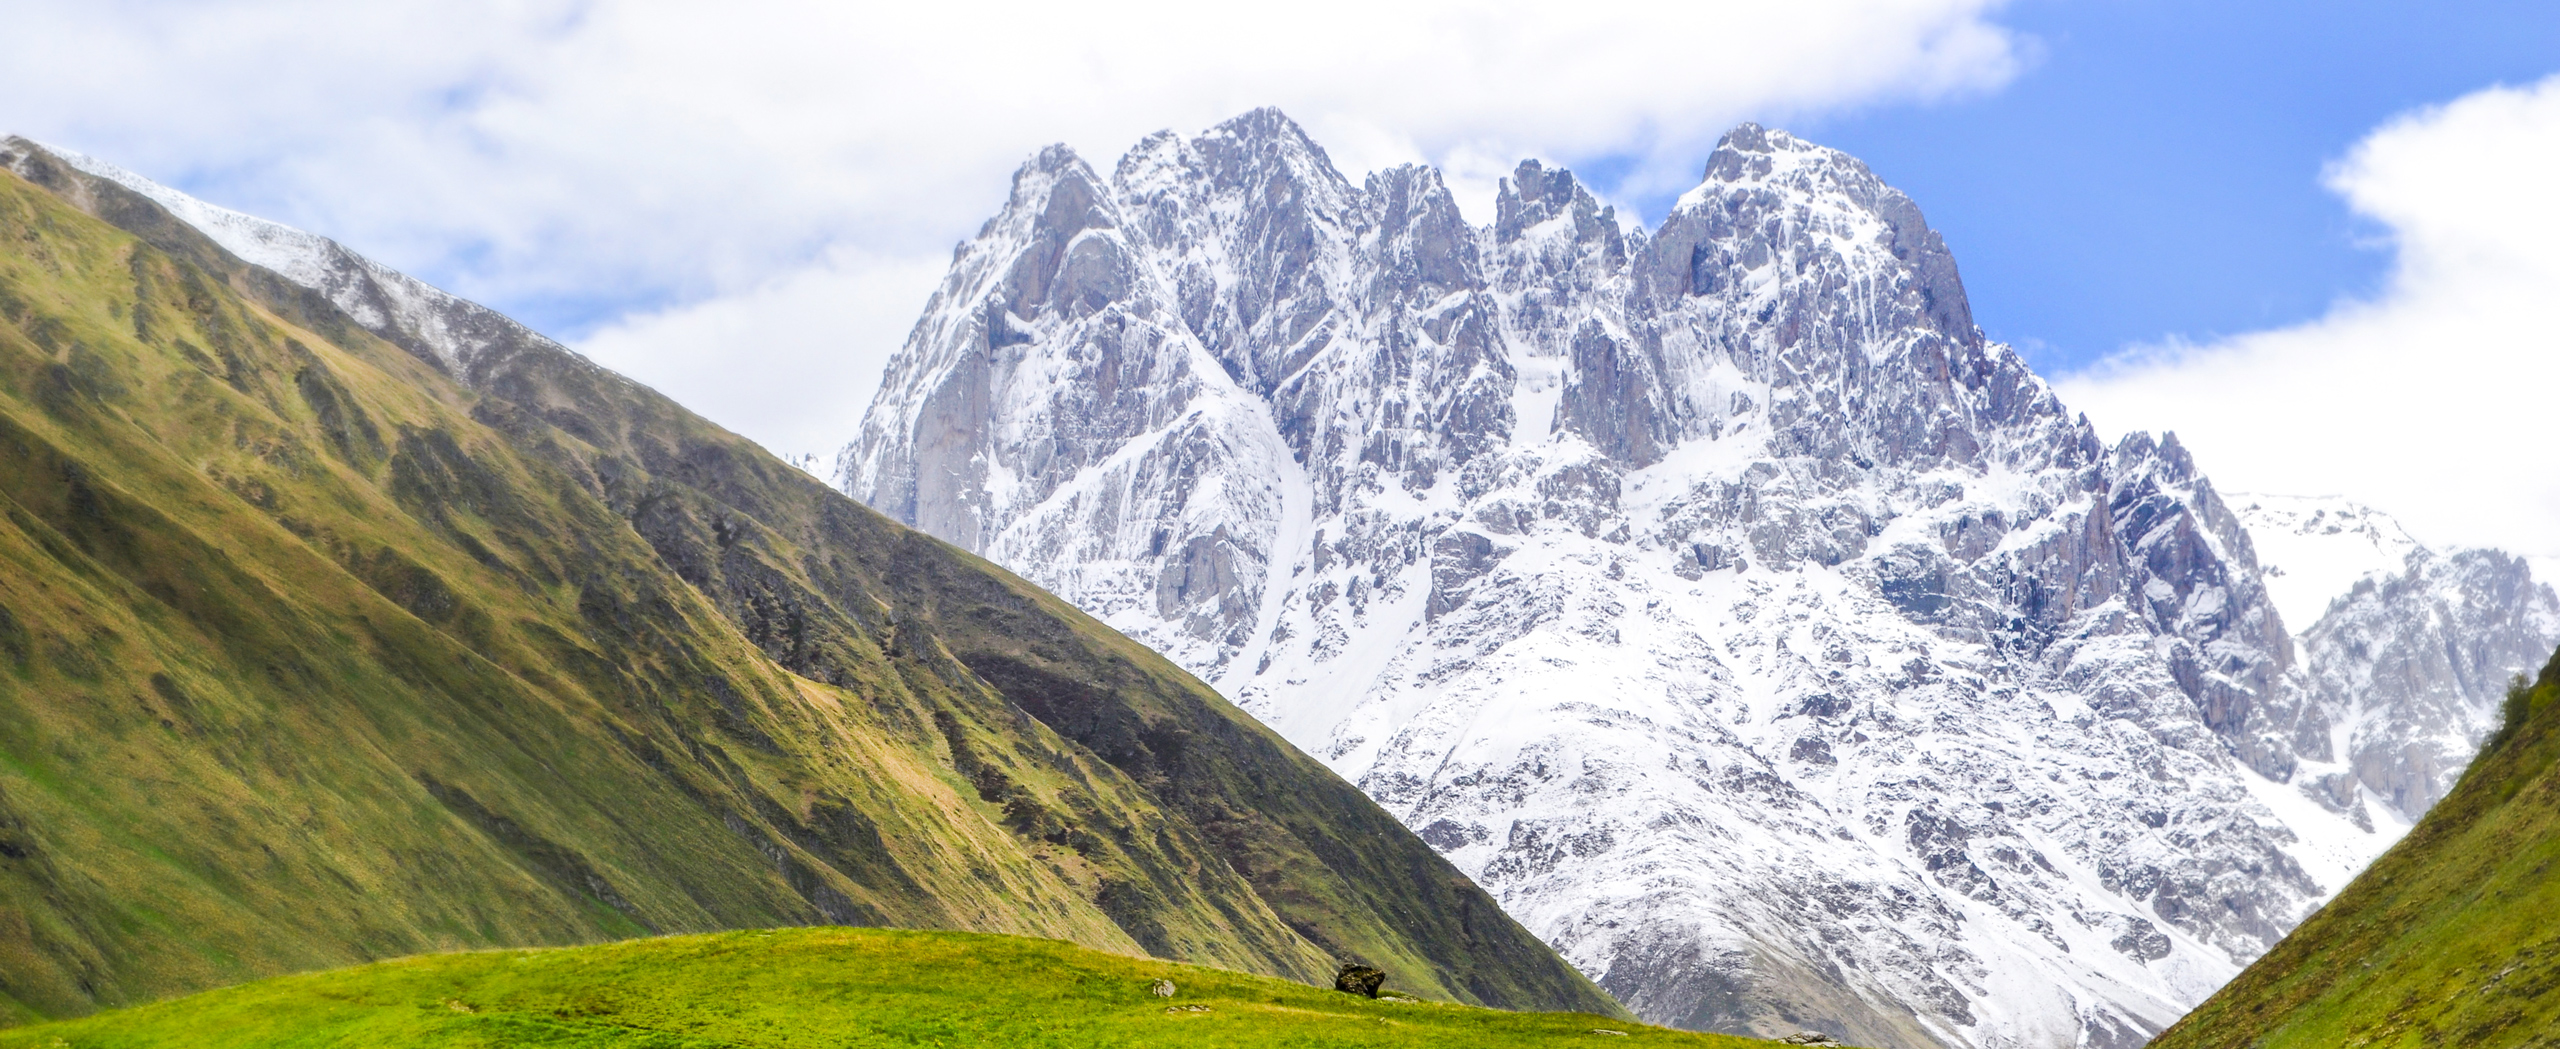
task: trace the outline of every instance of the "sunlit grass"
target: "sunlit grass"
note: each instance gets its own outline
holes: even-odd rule
[[[1769,1042],[1666,1030],[1583,1013],[1510,1013],[1444,1003],[1381,1001],[1271,978],[1097,952],[1056,941],[980,934],[824,928],[723,933],[572,948],[439,954],[262,981],[170,1001],[0,1034],[0,1047],[373,1047],[377,1049],[482,1046],[811,1047],[1378,1046],[1480,1049],[1584,1043],[1744,1048]],[[1153,993],[1159,979],[1174,984],[1171,998]]]

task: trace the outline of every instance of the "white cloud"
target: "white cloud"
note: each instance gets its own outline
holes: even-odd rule
[[[2560,431],[2553,408],[2560,377],[2560,155],[2560,76],[2530,86],[2493,88],[2401,117],[2372,133],[2328,171],[2327,182],[2356,212],[2385,224],[2397,255],[2388,287],[2370,300],[2343,302],[2316,322],[2201,344],[2144,348],[2059,383],[2063,396],[2103,429],[2174,429],[2224,489],[2349,495],[2390,511],[2430,542],[2476,543],[2547,557],[2560,548]]]
[[[756,439],[777,453],[830,455],[848,436],[843,405],[867,405],[899,340],[881,335],[913,325],[946,260],[863,256],[847,252],[746,291],[624,317],[589,336],[578,347],[596,361],[661,391],[680,391],[687,407]]]
[[[21,0],[9,16],[19,46],[0,67],[0,127],[89,152],[234,207],[316,229],[474,299],[596,313],[598,348],[624,348],[670,366],[662,388],[686,401],[726,402],[699,382],[734,372],[673,362],[683,352],[790,374],[831,353],[874,355],[913,319],[854,308],[829,318],[816,295],[856,257],[881,261],[882,280],[910,280],[1001,202],[1009,170],[1041,145],[1064,139],[1104,166],[1141,135],[1168,126],[1188,133],[1257,105],[1277,104],[1305,123],[1350,174],[1405,160],[1456,161],[1471,192],[1506,158],[1636,157],[1628,193],[1684,188],[1716,135],[1732,122],[1995,89],[2018,71],[2020,43],[1991,19],[2004,0],[1697,0],[1687,3],[1314,0],[1282,6],[1181,3],[690,3],[673,0],[437,0],[143,3],[108,0]],[[716,417],[777,443],[828,416],[849,433],[861,405],[799,403],[781,387],[759,412]],[[796,334],[759,319],[757,344],[734,343],[742,310],[792,297]],[[888,294],[921,303],[930,280]]]

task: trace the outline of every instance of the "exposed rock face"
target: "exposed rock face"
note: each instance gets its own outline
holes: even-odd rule
[[[1643,1017],[1776,1036],[1815,1025],[1856,1044],[2138,1045],[2279,937],[2388,839],[2282,785],[2302,761],[2310,695],[2242,525],[2174,440],[2134,435],[2110,450],[2011,352],[1975,328],[1953,258],[1910,201],[1848,156],[1748,124],[1728,135],[1659,230],[1629,232],[1567,173],[1527,161],[1502,185],[1490,227],[1469,227],[1433,169],[1400,167],[1351,185],[1285,117],[1261,110],[1191,138],[1151,136],[1104,177],[1059,147],[1023,167],[1006,207],[959,254],[837,470],[846,491],[1024,573],[1189,666],[1371,793]]]
[[[2241,516],[2271,555],[2270,574],[2278,581],[2303,583],[2296,601],[2324,592],[2332,596],[2300,635],[2311,695],[2295,737],[2304,764],[2297,782],[2314,799],[2355,814],[2359,796],[2377,802],[2399,823],[2414,821],[2443,796],[2497,723],[2500,703],[2513,676],[2537,668],[2560,641],[2560,601],[2520,557],[2485,549],[2439,549],[2419,543],[2387,515],[2344,499],[2253,495],[2239,498]]]

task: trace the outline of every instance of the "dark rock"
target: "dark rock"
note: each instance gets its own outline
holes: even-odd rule
[[[1341,966],[1335,980],[1335,989],[1342,992],[1357,994],[1376,999],[1387,975],[1380,969],[1354,963],[1346,963]]]

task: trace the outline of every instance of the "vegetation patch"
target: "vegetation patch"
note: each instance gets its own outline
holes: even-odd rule
[[[1604,1043],[1735,1049],[1772,1044],[1729,1036],[1674,1031],[1591,1014],[1508,1012],[1388,996],[1379,999],[1235,972],[1096,952],[1058,941],[978,934],[823,928],[738,932],[569,948],[428,955],[354,968],[272,979],[93,1017],[0,1033],[0,1049],[223,1049],[366,1046],[381,1049],[498,1046],[762,1047],[989,1046],[1022,1047],[1165,1046],[1443,1047],[1469,1049]]]

